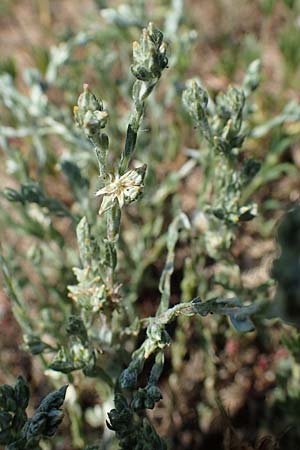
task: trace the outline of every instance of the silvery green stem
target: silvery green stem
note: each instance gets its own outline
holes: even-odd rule
[[[164,311],[168,309],[171,292],[171,277],[174,271],[175,249],[176,244],[179,238],[180,230],[183,229],[190,230],[190,225],[188,217],[183,213],[181,212],[173,221],[170,225],[168,230],[167,243],[168,252],[166,261],[165,266],[160,279],[159,288],[161,295],[161,299],[160,304],[157,311],[157,317]]]
[[[163,41],[163,35],[161,31],[154,27],[153,23],[149,23],[147,29],[144,29],[139,43],[134,41],[133,46],[133,63],[131,69],[133,74],[137,79],[133,86],[132,94],[134,105],[134,110],[131,116],[127,131],[125,145],[119,166],[119,174],[121,175],[125,173],[128,167],[135,148],[137,138],[137,134],[143,118],[146,100],[153,90],[159,80],[163,69],[167,67],[168,61],[166,54],[166,45]]]
[[[228,316],[232,324],[238,331],[243,332],[254,331],[254,326],[250,316],[259,314],[269,308],[270,302],[266,300],[259,301],[248,306],[244,306],[239,298],[215,298],[203,302],[197,297],[191,301],[179,303],[163,312],[160,315],[146,319],[142,322],[147,325],[147,337],[141,346],[133,353],[131,362],[128,367],[122,373],[120,377],[120,386],[124,389],[134,389],[136,385],[138,376],[143,369],[145,360],[152,354],[163,349],[171,343],[170,337],[164,328],[179,316],[191,316],[195,315],[206,316],[209,314],[218,314]]]
[[[119,206],[117,201],[115,199],[115,204],[107,213],[107,243],[109,251],[111,255],[112,262],[111,266],[108,271],[108,284],[111,291],[113,290],[114,280],[114,271],[116,267],[117,263],[117,248],[116,244],[119,238],[119,234],[121,219],[121,210]]]
[[[108,113],[104,109],[102,100],[99,100],[89,89],[88,85],[84,84],[82,93],[79,97],[77,106],[74,107],[74,114],[77,125],[81,128],[94,147],[98,162],[100,175],[101,179],[104,180],[107,178],[107,172],[106,165],[109,142],[109,137],[101,131],[106,125],[108,118]]]

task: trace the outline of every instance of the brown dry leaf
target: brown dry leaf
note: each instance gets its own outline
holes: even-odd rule
[[[251,446],[246,442],[241,440],[231,425],[226,430],[223,443],[224,443],[224,450],[254,450],[252,446]]]
[[[265,436],[258,441],[255,447],[255,450],[280,450],[279,443],[277,439],[271,436]]]
[[[224,450],[280,450],[279,441],[279,437],[278,439],[270,435],[260,438],[256,443],[255,448],[253,447],[246,441],[241,439],[231,423],[229,414],[228,414],[220,400],[218,400],[218,405],[223,419],[225,423],[226,429],[223,442]]]
[[[248,442],[241,440],[238,434],[235,430],[231,424],[230,418],[221,401],[219,399],[218,404],[219,408],[226,426],[226,430],[224,436],[223,444],[224,446],[224,450],[255,450]]]

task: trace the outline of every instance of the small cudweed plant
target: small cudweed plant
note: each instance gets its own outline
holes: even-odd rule
[[[268,301],[262,300],[245,305],[240,298],[229,293],[203,301],[198,295],[192,300],[171,305],[171,278],[174,271],[175,247],[182,236],[192,237],[195,232],[195,221],[177,209],[164,237],[167,249],[166,261],[159,282],[160,303],[154,316],[139,319],[132,303],[127,300],[119,269],[123,257],[129,254],[121,232],[122,214],[127,205],[140,199],[145,189],[146,165],[132,162],[147,101],[168,65],[167,47],[162,34],[152,23],[143,31],[139,42],[133,43],[133,63],[130,70],[135,78],[132,90],[133,108],[127,128],[124,148],[117,158],[111,151],[111,141],[105,130],[109,117],[102,100],[97,99],[86,83],[74,109],[75,122],[94,149],[99,169],[99,184],[95,195],[100,198],[100,209],[95,221],[86,207],[86,214],[80,219],[44,191],[38,183],[22,183],[20,190],[6,189],[4,194],[8,200],[23,205],[35,203],[50,215],[69,217],[76,226],[81,266],[74,268],[75,279],[68,285],[68,296],[72,301],[72,314],[68,311],[63,322],[63,331],[49,341],[33,333],[34,327],[21,300],[20,294],[5,260],[1,260],[8,292],[14,303],[14,311],[25,332],[25,344],[32,353],[46,356],[49,369],[66,374],[72,379],[72,371],[82,371],[84,375],[105,383],[114,391],[114,406],[108,414],[107,427],[115,432],[122,450],[166,449],[166,443],[157,433],[147,417],[147,410],[152,409],[162,398],[159,383],[165,364],[165,350],[172,343],[167,326],[180,317],[197,315],[203,317],[213,313],[226,316],[238,331],[247,332],[254,330],[253,317],[268,310]],[[247,120],[251,113],[250,95],[259,85],[259,62],[255,61],[249,67],[242,88],[230,88],[213,102],[206,91],[195,81],[188,83],[183,93],[183,104],[201,132],[203,148],[196,158],[205,175],[198,199],[198,209],[205,219],[203,254],[217,259],[227,256],[239,223],[254,218],[257,212],[256,205],[244,199],[244,189],[259,171],[260,165],[256,160],[241,158],[242,145],[248,134]],[[25,382],[20,378],[15,387],[3,385],[0,390],[0,440],[8,449],[39,448],[39,440],[53,435],[63,416],[61,409],[67,386],[45,397],[32,418],[28,419],[26,413],[29,395]],[[296,261],[296,255],[288,245],[274,265],[274,278],[278,280],[280,301],[294,300],[297,293],[294,280],[281,269],[286,260]],[[65,160],[61,165],[77,198],[86,206],[89,183],[75,163]],[[285,246],[288,231],[298,227],[299,217],[296,212],[280,229],[278,241]],[[146,378],[144,369],[147,360],[151,364]],[[186,265],[187,271],[193,271],[190,258]],[[139,346],[133,340],[139,334]],[[289,291],[291,280],[295,290]],[[40,237],[44,229],[39,229]],[[93,448],[102,448],[97,444]]]

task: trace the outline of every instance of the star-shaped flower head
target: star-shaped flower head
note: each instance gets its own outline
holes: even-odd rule
[[[110,175],[110,182],[105,186],[96,192],[96,196],[103,196],[101,206],[99,212],[100,215],[114,206],[116,199],[121,209],[124,204],[128,204],[133,202],[139,198],[142,194],[144,186],[144,179],[147,165],[145,164],[135,169],[131,169],[121,176],[117,174],[114,176]]]

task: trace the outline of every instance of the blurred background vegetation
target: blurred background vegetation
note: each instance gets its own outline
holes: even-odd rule
[[[196,216],[198,195],[203,177],[199,161],[186,166],[202,143],[183,109],[181,95],[186,79],[197,76],[213,98],[231,84],[241,84],[249,63],[258,58],[262,61],[262,81],[256,93],[251,125],[254,131],[245,144],[244,153],[262,162],[262,169],[249,185],[243,195],[259,204],[258,216],[252,221],[242,223],[230,248],[227,260],[187,253],[187,239],[179,243],[172,283],[172,304],[178,303],[182,295],[187,299],[216,293],[216,286],[231,286],[253,300],[272,292],[271,267],[277,251],[274,238],[278,221],[291,204],[299,201],[300,136],[300,0],[164,0],[119,2],[100,0],[2,0],[0,7],[0,132],[1,246],[24,299],[29,322],[45,336],[51,335],[54,322],[60,331],[64,326],[64,313],[70,306],[66,286],[74,284],[73,266],[79,265],[74,224],[78,215],[96,216],[98,205],[92,194],[97,188],[97,165],[93,154],[73,123],[72,109],[85,82],[104,100],[110,114],[109,131],[113,149],[118,155],[130,110],[130,88],[131,42],[137,39],[141,28],[150,20],[163,30],[170,47],[169,67],[148,107],[138,145],[138,158],[149,165],[147,195],[138,206],[130,207],[124,218],[124,240],[131,243],[131,249],[121,260],[123,290],[133,300],[142,316],[155,315],[159,295],[157,287],[164,262],[167,226],[179,208],[191,216]],[[277,436],[283,448],[294,450],[300,446],[300,336],[297,330],[277,320],[259,325],[255,333],[240,335],[227,325],[226,319],[209,318],[178,321],[176,329],[170,330],[175,343],[167,355],[167,368],[160,383],[164,399],[151,415],[160,434],[167,437],[170,449],[221,449],[225,425],[215,401],[219,396],[230,416],[231,423],[244,439],[253,442],[265,433]],[[0,383],[11,383],[21,373],[29,380],[34,397],[32,409],[52,387],[61,385],[62,376],[46,369],[45,357],[30,356],[25,347],[35,353],[32,341],[24,345],[21,329],[12,312],[11,304],[5,293],[0,291]],[[76,389],[70,395],[67,418],[54,444],[45,444],[45,449],[83,448],[82,437],[88,435],[90,443],[101,435],[104,415],[111,406],[111,398],[104,385],[74,372],[71,380]],[[30,181],[42,185],[43,213],[34,202],[27,211],[25,192],[23,201],[9,203],[5,188],[18,189]],[[198,215],[198,232],[204,227]],[[194,237],[195,249],[202,239]]]

